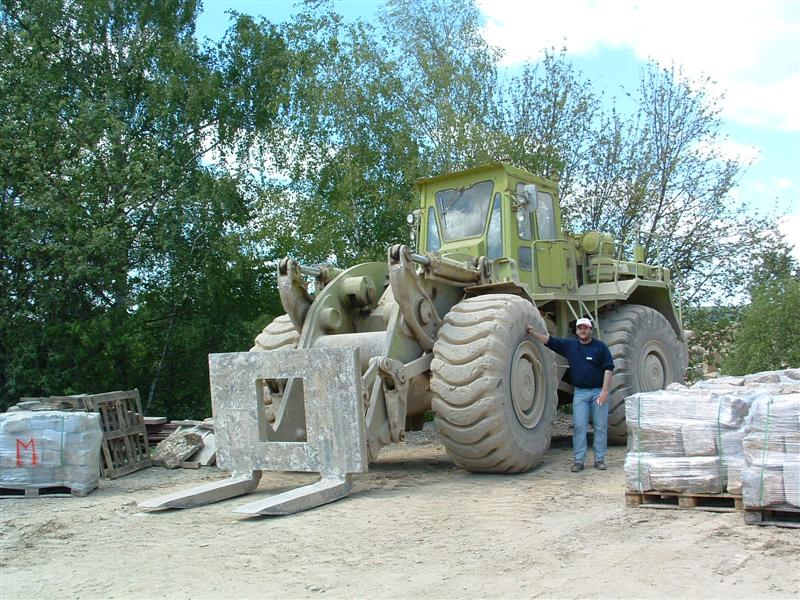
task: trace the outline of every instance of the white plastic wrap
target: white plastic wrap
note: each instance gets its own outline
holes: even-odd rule
[[[634,395],[626,398],[626,418],[628,426],[628,452],[624,466],[627,488],[631,491],[641,492],[654,491],[701,494],[740,493],[744,460],[743,440],[745,423],[752,401],[762,392],[761,385],[754,387],[724,384],[717,388],[707,385],[689,388],[675,386],[671,389]]]
[[[25,489],[30,488],[67,487],[79,493],[87,493],[97,486],[100,475],[100,454],[103,435],[100,423],[100,415],[96,413],[49,411],[19,411],[0,414],[0,487]]]
[[[628,490],[640,492],[653,491],[712,494],[725,492],[726,486],[726,470],[718,457],[662,457],[644,453],[642,454],[629,454],[626,458],[624,466]]]
[[[800,507],[800,392],[758,398],[752,408],[747,431],[744,440],[745,467],[742,476],[742,488],[745,507],[757,508],[764,507]]]

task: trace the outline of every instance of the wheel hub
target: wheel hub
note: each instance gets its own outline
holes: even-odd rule
[[[665,361],[662,349],[656,343],[649,343],[642,351],[642,357],[639,363],[639,378],[641,390],[646,392],[660,390],[664,388],[667,382],[666,377]]]
[[[532,429],[540,422],[545,406],[545,390],[544,369],[535,346],[528,340],[519,345],[513,357],[511,375],[511,388],[512,404],[516,415],[520,423],[527,429]]]

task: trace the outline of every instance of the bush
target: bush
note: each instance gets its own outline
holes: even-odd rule
[[[788,275],[778,279],[766,282],[753,290],[751,304],[745,308],[741,320],[734,333],[732,346],[722,365],[723,373],[735,375],[800,366],[800,279]]]

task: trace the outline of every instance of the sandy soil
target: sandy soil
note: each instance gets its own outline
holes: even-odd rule
[[[623,447],[610,450],[608,470],[570,474],[571,452],[567,444],[551,449],[543,465],[528,474],[513,476],[472,475],[452,466],[434,433],[409,434],[409,442],[387,449],[368,474],[357,477],[354,495],[344,500],[294,516],[245,518],[230,512],[238,505],[313,478],[295,474],[266,474],[256,495],[195,509],[145,513],[135,505],[141,500],[225,476],[218,469],[184,470],[148,469],[114,481],[101,481],[101,488],[84,498],[59,497],[0,500],[0,598],[35,598],[536,598],[798,598],[800,591],[800,530],[744,525],[742,514],[624,507]]]

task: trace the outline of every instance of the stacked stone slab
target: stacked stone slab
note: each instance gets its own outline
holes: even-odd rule
[[[752,406],[748,429],[744,438],[745,467],[743,474],[743,499],[745,508],[797,509],[800,505],[800,391],[794,393],[758,398]]]
[[[99,414],[93,413],[53,411],[19,411],[0,414],[0,488],[23,489],[37,489],[55,487],[67,487],[79,494],[85,494],[97,487],[100,474],[100,455],[103,436]]]
[[[628,490],[642,493],[650,491],[696,494],[742,494],[742,481],[745,464],[744,438],[748,426],[751,407],[759,398],[767,398],[800,390],[800,369],[760,373],[744,377],[727,377],[698,383],[690,388],[674,384],[666,390],[637,394],[626,399],[626,418],[628,426],[628,452],[625,462],[626,483]]]

